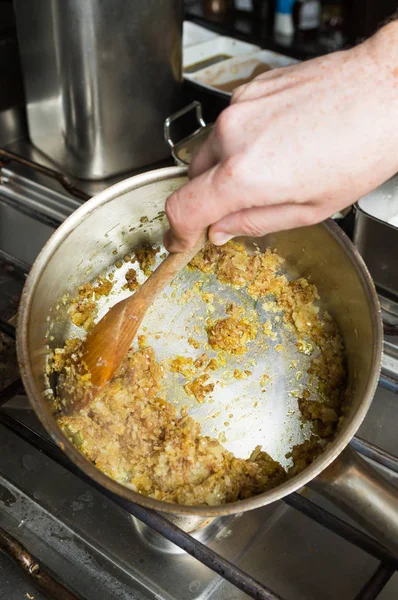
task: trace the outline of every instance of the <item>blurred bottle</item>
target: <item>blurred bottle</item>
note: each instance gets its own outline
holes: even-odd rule
[[[286,43],[290,42],[294,34],[293,12],[294,0],[277,0],[276,4],[274,22],[274,28],[275,38],[282,43],[286,42]]]
[[[205,15],[210,16],[224,16],[229,10],[231,6],[231,0],[202,0],[202,3]]]
[[[322,9],[320,0],[296,0],[293,12],[293,20],[296,31],[297,40],[301,42],[309,42],[315,40],[318,36],[321,23],[321,15]]]
[[[254,4],[253,0],[235,0],[235,9],[239,11],[246,12],[253,12],[253,4]]]
[[[275,0],[252,0],[253,6],[253,14],[256,19],[265,22],[269,23],[272,18],[273,21],[273,17],[275,10]]]
[[[344,0],[324,0],[322,8],[321,26],[320,33],[320,41],[329,51],[337,50],[343,47],[346,42],[346,34],[345,30],[346,26],[346,18]]]

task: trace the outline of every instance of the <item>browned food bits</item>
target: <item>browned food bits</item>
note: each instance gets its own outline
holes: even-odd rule
[[[125,276],[126,282],[127,282],[125,287],[130,291],[132,292],[139,288],[139,283],[137,279],[137,275],[136,271],[132,268],[126,272]]]
[[[195,361],[194,364],[195,368],[199,369],[203,368],[207,361],[208,363],[209,359],[209,358],[207,354],[206,353],[202,353]]]
[[[213,370],[213,371],[217,370],[217,369],[219,365],[216,359],[214,358],[212,358],[207,365],[205,370]]]
[[[178,417],[175,407],[158,397],[162,375],[160,367],[156,362],[151,347],[128,355],[117,375],[103,392],[91,404],[76,415],[59,418],[59,424],[70,439],[98,468],[109,476],[143,494],[162,500],[192,505],[201,504],[215,505],[247,497],[270,488],[285,479],[286,474],[282,467],[258,447],[247,460],[237,459],[216,440],[200,434],[200,426],[184,412]]]
[[[255,339],[257,334],[257,325],[246,318],[237,319],[236,317],[231,316],[224,319],[220,319],[213,322],[208,320],[206,328],[209,343],[212,348],[216,350],[223,350],[232,355],[241,355],[247,352],[247,344]]]
[[[191,337],[189,338],[188,339],[188,343],[193,347],[196,349],[198,349],[200,346],[199,342],[193,338]]]
[[[199,403],[203,403],[205,396],[213,391],[215,387],[213,383],[206,384],[209,378],[209,375],[205,373],[189,383],[185,384],[184,388],[186,392],[190,395],[194,396]]]
[[[240,380],[248,378],[252,374],[250,370],[246,370],[242,371],[241,369],[236,368],[234,371],[234,375],[233,373],[234,378]]]
[[[190,357],[177,356],[169,360],[170,370],[173,372],[179,373],[188,379],[192,378],[195,373],[194,368],[194,360]]]
[[[147,277],[152,273],[152,268],[155,264],[156,260],[156,254],[160,251],[160,247],[153,248],[149,243],[145,243],[138,247],[135,251],[135,256],[139,264],[141,269]]]
[[[300,394],[292,393],[297,397],[303,421],[310,421],[316,434],[321,438],[330,437],[335,433],[340,417],[346,382],[346,374],[343,342],[335,323],[326,310],[322,315],[316,303],[319,299],[317,288],[303,277],[290,281],[284,275],[278,274],[278,270],[283,263],[283,259],[274,251],[268,249],[262,254],[249,254],[243,245],[232,241],[214,251],[210,246],[197,255],[192,263],[196,268],[215,273],[220,281],[239,287],[247,284],[247,291],[255,300],[269,295],[274,300],[263,300],[262,305],[265,311],[283,313],[283,322],[293,328],[299,337],[295,345],[299,352],[308,356],[313,356],[308,372],[310,389],[316,388],[316,393],[311,393],[305,389],[300,400]],[[213,348],[225,350],[234,343],[239,344],[238,335],[234,338],[235,323],[222,321],[208,325],[209,341]],[[270,320],[262,324],[262,331],[265,336],[275,340],[277,336]],[[226,309],[237,320],[239,307],[232,305]],[[268,375],[264,375],[260,381],[261,387],[266,384]],[[274,347],[275,351],[283,352],[283,345],[278,344]],[[296,380],[303,378],[303,372],[297,371]],[[297,364],[294,360],[291,368],[296,368]],[[278,315],[274,320],[281,321]],[[216,262],[210,264],[211,258]],[[236,353],[245,352],[240,349]]]
[[[97,315],[97,306],[96,301],[102,296],[108,296],[113,286],[113,282],[103,276],[97,279],[95,286],[94,284],[88,283],[81,285],[78,289],[78,295],[71,303],[68,310],[72,323],[79,327],[83,327],[87,332],[93,327],[95,318]]]

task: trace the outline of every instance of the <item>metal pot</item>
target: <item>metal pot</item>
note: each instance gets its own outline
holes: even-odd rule
[[[27,3],[20,0],[15,0],[14,4],[27,107],[27,120],[31,142],[66,172],[81,179],[98,180],[168,158],[167,146],[162,136],[162,127],[165,118],[179,107],[182,81],[182,42],[183,0],[148,0],[139,3],[127,0],[32,0]]]
[[[398,174],[359,200],[355,206],[355,216],[354,241],[369,270],[380,293],[398,303],[398,272],[396,260],[396,250],[398,246],[398,227],[388,221],[397,212],[398,202]]]
[[[156,216],[162,211],[168,195],[187,181],[186,167],[172,167],[142,174],[118,183],[87,202],[61,225],[40,253],[28,277],[23,293],[19,313],[17,347],[22,379],[34,409],[52,438],[81,470],[104,487],[129,500],[164,513],[213,517],[251,510],[275,501],[310,483],[345,509],[394,552],[398,554],[398,503],[396,490],[371,470],[366,463],[346,447],[367,413],[378,382],[382,348],[382,329],[378,301],[374,286],[365,265],[353,245],[337,226],[330,221],[310,227],[273,234],[260,241],[277,249],[302,276],[309,277],[317,286],[326,307],[336,320],[345,342],[349,374],[347,411],[336,437],[313,463],[298,475],[275,488],[252,498],[219,506],[182,506],[145,497],[112,480],[102,473],[75,448],[58,428],[46,393],[45,364],[48,347],[47,330],[49,313],[65,293],[75,293],[78,285],[101,274],[117,260],[113,248],[120,258],[143,238],[141,218],[147,216],[146,233],[155,244],[161,241],[166,224]],[[62,344],[62,328],[51,331],[56,345]]]

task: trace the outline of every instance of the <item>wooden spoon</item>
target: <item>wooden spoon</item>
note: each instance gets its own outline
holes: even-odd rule
[[[180,272],[203,247],[206,241],[204,234],[192,249],[179,253],[169,254],[150,276],[133,295],[115,304],[94,327],[86,337],[76,359],[74,374],[88,372],[90,376],[89,384],[85,386],[80,385],[76,386],[74,381],[66,375],[61,376],[62,385],[59,387],[62,404],[62,411],[66,414],[72,414],[86,406],[103,388],[111,379],[120,366],[128,351],[148,309],[155,299],[162,291]]]

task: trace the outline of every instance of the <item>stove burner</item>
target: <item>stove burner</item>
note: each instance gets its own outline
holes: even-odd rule
[[[205,544],[208,541],[214,538],[220,530],[226,526],[226,522],[232,518],[205,518],[193,516],[164,515],[166,519],[178,527],[183,531],[191,534],[193,538]],[[156,532],[149,526],[145,524],[131,514],[131,519],[134,527],[143,541],[156,550],[172,554],[180,554],[184,552],[181,548],[175,545],[162,535]]]

